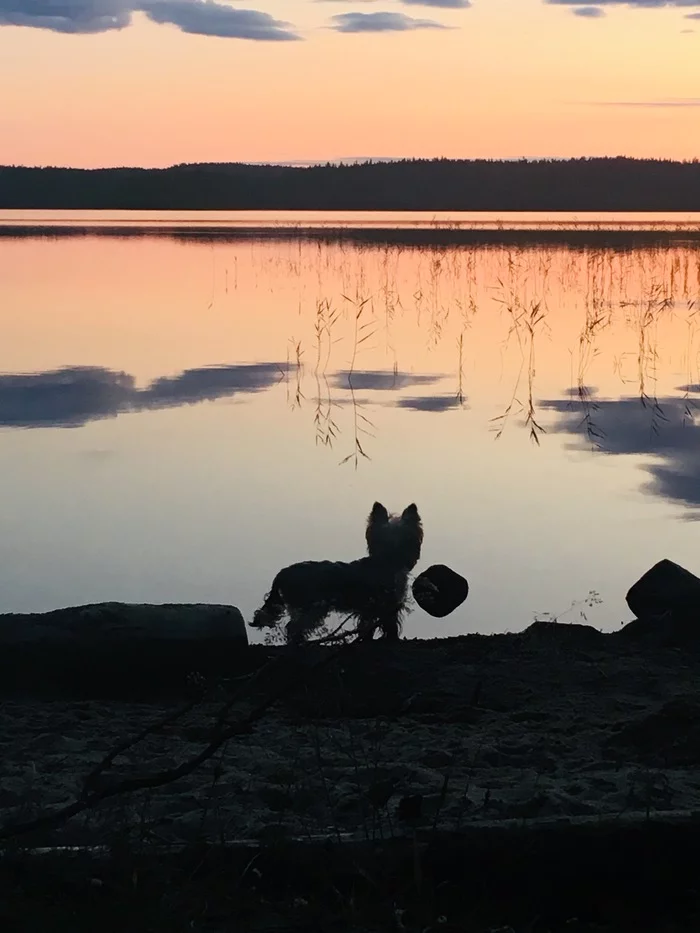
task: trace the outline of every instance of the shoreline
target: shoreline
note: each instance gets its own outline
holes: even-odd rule
[[[1,842],[0,875],[24,919],[50,898],[60,878],[66,909],[94,924],[93,909],[131,909],[128,924],[114,929],[148,930],[143,909],[163,910],[164,890],[177,889],[188,912],[213,903],[251,929],[303,930],[311,909],[324,912],[320,929],[390,929],[392,897],[421,916],[421,932],[443,915],[457,924],[450,933],[502,926],[555,908],[562,925],[537,928],[557,933],[572,916],[589,917],[578,933],[627,929],[592,924],[614,917],[638,925],[654,907],[667,921],[671,903],[684,912],[700,831],[700,660],[697,642],[656,624],[605,634],[583,624],[547,622],[511,635],[482,635],[329,649],[311,645],[298,652],[256,645],[232,647],[228,685],[210,673],[210,693],[184,711],[190,694],[187,679],[160,671],[158,689],[147,698],[128,698],[128,684],[102,680],[102,698],[84,694],[99,670],[73,684],[73,695],[5,695],[0,705],[0,827],[78,800],[86,777],[122,742],[125,751],[99,776],[104,786],[178,767],[206,747],[235,685],[250,684],[228,711],[229,721],[241,721],[277,690],[280,696],[259,719],[191,773],[169,784],[107,799],[58,827]],[[351,885],[359,915],[342,925],[347,902],[333,906],[331,892]],[[43,846],[104,846],[99,852],[29,851]],[[144,675],[165,649],[161,639],[141,659]],[[222,863],[238,880],[233,901],[229,883],[221,888]],[[285,916],[288,926],[261,926],[272,914]],[[485,916],[472,926],[473,898]],[[420,860],[422,887],[416,890],[416,858]],[[210,657],[222,666],[221,643]],[[192,661],[193,641],[180,644]],[[129,882],[135,872],[141,880],[137,892]],[[230,929],[214,920],[207,930]]]
[[[104,237],[123,238],[164,238],[184,242],[234,242],[243,240],[289,242],[349,243],[360,246],[384,246],[419,250],[432,247],[509,247],[557,246],[575,249],[629,249],[642,246],[697,245],[700,241],[700,225],[673,223],[625,228],[572,224],[511,228],[504,224],[503,228],[437,226],[433,228],[398,228],[390,226],[354,227],[339,225],[335,227],[296,225],[230,227],[213,223],[194,226],[188,222],[152,225],[145,223],[121,224],[76,222],[62,223],[4,223],[0,220],[0,239]]]

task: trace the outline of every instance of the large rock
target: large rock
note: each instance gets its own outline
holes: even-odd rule
[[[444,565],[436,564],[428,568],[416,577],[412,585],[413,596],[419,606],[433,617],[442,618],[450,614],[467,599],[469,591],[468,580]]]
[[[41,642],[45,646],[56,643],[76,642],[82,644],[133,643],[143,639],[199,641],[209,639],[230,639],[247,645],[247,633],[244,620],[239,610],[234,606],[201,604],[166,604],[158,605],[109,602],[56,610],[39,614],[0,614],[0,645]]]
[[[144,605],[106,603],[62,609],[40,614],[0,614],[0,692],[6,695],[19,694],[143,699],[186,691],[189,674],[199,673],[210,683],[246,671],[249,663],[245,623],[239,610],[232,606],[188,604]]]
[[[700,647],[700,578],[670,560],[665,559],[656,564],[633,585],[627,594],[627,604],[636,617],[619,631],[619,636],[625,640],[632,640],[652,646],[694,648]]]
[[[669,612],[676,615],[700,614],[700,578],[672,561],[665,559],[656,564],[631,587],[626,596],[627,605],[638,619],[648,619],[661,616]]]

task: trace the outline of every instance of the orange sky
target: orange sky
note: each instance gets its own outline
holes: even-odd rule
[[[182,161],[285,160],[367,156],[521,157],[525,156],[618,155],[690,158],[700,156],[700,23],[700,8],[677,0],[657,9],[608,1],[594,6],[602,15],[577,15],[575,5],[534,0],[475,0],[469,9],[442,8],[459,0],[376,0],[245,0],[229,4],[211,0],[66,0],[61,9],[77,11],[73,19],[47,21],[35,15],[44,0],[0,0],[0,19],[29,25],[0,25],[0,81],[7,92],[0,97],[0,163],[78,165],[166,165]],[[147,8],[153,16],[212,32],[238,32],[241,20],[226,17],[250,7],[271,17],[262,25],[300,37],[297,41],[266,41],[186,33],[170,22],[159,24],[133,8]],[[348,14],[398,14],[392,22],[415,27],[419,19],[451,27],[345,33],[328,28]],[[115,16],[125,27],[99,31],[95,10]]]

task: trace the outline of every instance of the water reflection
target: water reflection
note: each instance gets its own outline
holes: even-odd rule
[[[399,399],[397,404],[400,408],[409,409],[414,411],[438,413],[461,407],[466,407],[466,400],[460,398],[455,396],[435,395],[436,396],[415,397],[411,397]]]
[[[331,380],[334,386],[341,389],[372,390],[378,391],[395,390],[400,390],[410,387],[433,384],[445,377],[441,374],[417,374],[402,372],[395,370],[391,372],[353,370],[355,371],[346,370],[335,373]]]
[[[557,611],[593,588],[604,597],[604,623],[615,627],[625,615],[624,592],[647,567],[665,555],[693,569],[696,539],[678,517],[700,507],[696,400],[700,403],[700,245],[677,232],[606,241],[607,231],[539,232],[458,240],[445,228],[392,239],[376,227],[369,238],[285,238],[201,237],[201,230],[170,237],[3,237],[0,241],[0,317],[3,327],[0,386],[0,426],[5,427],[0,482],[13,493],[4,513],[0,550],[4,608],[45,608],[103,598],[235,602],[248,618],[278,569],[298,559],[351,559],[363,552],[362,524],[369,502],[417,501],[426,521],[426,561],[451,565],[474,584],[467,607],[438,625],[416,613],[406,630],[422,635],[513,629],[529,624],[533,612]],[[49,426],[80,427],[77,431],[12,431]],[[652,534],[637,534],[636,522],[654,523]],[[94,450],[116,454],[94,465]]]
[[[174,377],[162,377],[157,379],[146,388],[137,394],[135,403],[138,408],[159,408],[196,403],[231,397],[238,394],[250,394],[267,389],[284,378],[290,368],[290,363],[268,362],[252,364],[223,366],[212,366],[188,370]]]
[[[143,389],[138,389],[134,376],[98,367],[68,367],[44,373],[0,375],[0,425],[7,427],[79,427],[91,421],[115,417],[124,412],[167,408],[262,391],[284,378],[287,364],[273,363],[190,369],[175,377],[161,377]]]
[[[679,386],[682,397],[665,396],[651,399],[632,397],[612,399],[597,398],[594,390],[587,390],[584,399],[544,400],[541,406],[560,415],[551,428],[551,432],[576,436],[575,448],[590,448],[616,455],[641,455],[652,457],[654,461],[641,466],[652,478],[643,488],[646,492],[687,506],[691,511],[684,517],[700,521],[700,403],[689,395],[700,391],[700,385]]]
[[[329,377],[316,375],[316,396],[308,401],[303,390],[303,369],[299,364],[288,361],[203,367],[186,370],[176,376],[159,377],[143,388],[138,388],[134,376],[94,366],[65,367],[54,371],[26,374],[0,374],[0,426],[21,428],[42,427],[79,427],[91,421],[115,417],[123,413],[162,409],[259,393],[283,382],[287,385],[287,396],[292,408],[309,401],[316,406],[316,421],[324,424],[328,445],[337,431],[330,414],[334,406],[350,405],[358,410],[370,403],[368,397],[356,397],[355,390],[387,392],[422,385],[431,385],[445,377],[440,375],[416,375],[398,372],[336,372]],[[391,403],[401,407],[427,411],[444,410],[458,403],[451,397],[429,397],[397,399]],[[334,397],[331,387],[345,394]],[[291,379],[295,385],[290,393]]]
[[[328,377],[315,375],[316,394],[307,400],[302,389],[303,371],[287,361],[194,368],[173,377],[159,377],[143,388],[137,387],[134,376],[98,367],[69,367],[44,373],[0,375],[0,426],[13,428],[76,427],[129,412],[157,410],[259,393],[291,379],[297,383],[293,405],[312,405],[317,444],[332,448],[341,432],[332,410],[337,407],[351,406],[355,436],[352,451],[341,462],[369,460],[363,438],[376,437],[376,425],[365,413],[372,405],[372,395],[356,396],[355,385],[370,393],[396,392],[396,398],[380,404],[423,413],[440,413],[468,407],[466,399],[453,394],[401,395],[401,390],[443,381],[445,375],[377,371],[337,372]],[[655,462],[642,464],[653,479],[644,487],[645,492],[690,506],[693,519],[700,519],[700,398],[700,383],[677,386],[678,396],[601,398],[594,386],[580,385],[566,389],[561,399],[540,399],[535,403],[542,413],[554,413],[558,417],[546,419],[546,427],[537,421],[538,439],[547,434],[565,434],[576,438],[573,448],[594,450],[602,453],[653,457]],[[522,406],[515,425],[532,431],[531,413]]]

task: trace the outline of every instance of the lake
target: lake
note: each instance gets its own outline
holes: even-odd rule
[[[426,536],[420,568],[444,562],[469,578],[469,600],[449,617],[437,621],[416,608],[404,627],[408,638],[519,630],[546,614],[611,630],[631,617],[624,600],[629,585],[664,556],[700,572],[700,216],[346,215],[0,211],[0,484],[0,611],[39,611],[97,601],[234,603],[249,620],[279,568],[301,559],[353,559],[363,555],[365,518],[376,499],[395,512],[416,501]]]

